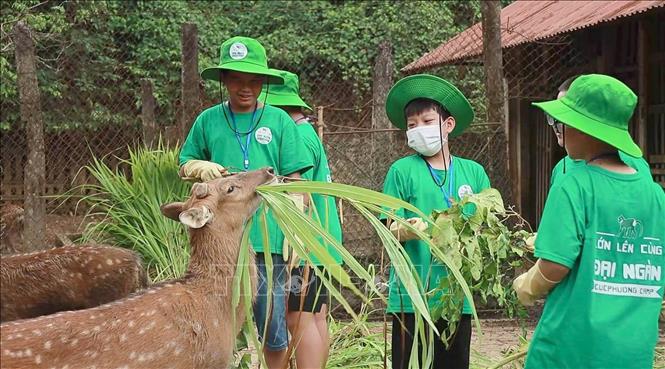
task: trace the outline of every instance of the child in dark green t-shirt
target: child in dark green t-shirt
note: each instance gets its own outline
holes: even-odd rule
[[[291,284],[289,284],[287,322],[295,348],[296,365],[300,368],[324,368],[328,357],[330,343],[327,320],[329,301],[329,294],[327,288],[309,265],[290,263],[291,273]],[[320,139],[315,131],[310,117],[303,113],[313,110],[300,96],[300,83],[297,75],[287,71],[277,71],[284,80],[284,84],[271,88],[269,92],[264,91],[258,100],[265,100],[267,104],[278,107],[288,113],[295,123],[313,166],[311,170],[303,174],[303,179],[322,182],[332,182],[327,155]],[[334,197],[317,194],[312,194],[312,201],[307,212],[315,219],[338,241],[342,243],[342,230]],[[342,264],[342,256],[330,245],[327,249],[336,265]],[[325,272],[326,265],[312,256],[312,264]],[[288,249],[285,241],[285,254]],[[326,243],[321,239],[322,244]]]
[[[569,170],[573,170],[578,167],[586,165],[585,160],[573,160],[567,155],[556,164],[551,173],[550,184],[553,185],[564,174]],[[634,157],[619,151],[620,159],[627,165],[638,171],[642,175],[648,178],[652,179],[649,165],[643,157]],[[554,131],[558,146],[564,147],[563,137],[562,133],[563,129],[563,124],[555,119],[550,115],[546,115],[546,119],[548,124]],[[572,82],[577,76],[573,76],[563,82],[558,89],[557,99],[562,98],[567,92]]]
[[[627,129],[638,98],[627,86],[615,78],[604,75],[583,75],[574,80],[566,95],[556,100],[534,104],[562,124],[563,142],[570,158],[585,163],[555,182],[548,196],[535,244],[536,265],[515,280],[513,286],[521,302],[528,306],[549,293],[543,312],[529,348],[525,369],[544,368],[650,368],[653,364],[654,351],[658,338],[658,318],[665,286],[665,258],[663,251],[665,236],[665,196],[660,186],[625,163],[620,157],[620,152],[637,158],[642,156],[642,151],[633,141]]]

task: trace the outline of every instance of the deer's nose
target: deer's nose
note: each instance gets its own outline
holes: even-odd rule
[[[267,173],[271,174],[272,175],[276,174],[275,173],[273,168],[271,167],[267,167],[266,169]]]

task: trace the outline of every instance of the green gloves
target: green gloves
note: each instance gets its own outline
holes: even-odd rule
[[[227,169],[216,163],[208,161],[198,160],[190,160],[183,165],[181,170],[184,178],[194,178],[199,179],[205,182],[227,175],[228,173]]]
[[[409,241],[410,240],[419,239],[419,237],[409,229],[403,225],[397,222],[393,222],[390,226],[390,230],[393,235],[401,242]],[[408,218],[407,221],[415,228],[421,232],[425,232],[428,228],[428,225],[420,218]]]
[[[556,286],[561,281],[552,281],[546,278],[542,273],[540,269],[540,260],[539,258],[535,265],[525,273],[516,278],[513,283],[513,288],[516,292],[519,300],[524,306],[532,306],[534,302],[548,294],[550,290]]]

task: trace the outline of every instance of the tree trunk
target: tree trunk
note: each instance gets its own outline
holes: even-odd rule
[[[505,129],[504,94],[501,37],[501,22],[500,18],[501,6],[499,1],[481,1],[482,24],[483,36],[483,55],[485,71],[485,84],[487,96],[487,121],[490,123],[498,123],[504,125],[504,131]]]
[[[200,107],[199,86],[198,55],[198,43],[197,28],[196,24],[188,23],[182,24],[182,52],[181,61],[182,65],[181,96],[182,106],[180,123],[182,143],[189,132]]]
[[[393,77],[394,65],[392,55],[392,46],[389,41],[385,40],[379,44],[377,56],[375,61],[372,87],[373,91],[372,120],[372,125],[371,130],[384,130],[392,127],[385,110],[385,105],[388,93],[393,83]],[[395,142],[394,132],[387,132],[375,132],[370,135],[371,143],[372,157],[380,157],[388,149],[393,147]],[[385,167],[382,165],[377,165],[376,161],[371,161],[370,170],[374,178],[383,178]]]
[[[17,70],[17,79],[20,103],[20,109],[21,119],[26,128],[26,137],[28,152],[26,165],[24,171],[24,250],[29,252],[45,248],[44,239],[45,229],[45,200],[43,196],[45,188],[45,153],[43,120],[40,102],[40,95],[36,72],[36,63],[35,48],[29,27],[20,20],[13,28],[13,39],[15,46],[15,55]]]

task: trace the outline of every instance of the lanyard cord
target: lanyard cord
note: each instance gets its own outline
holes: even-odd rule
[[[454,165],[453,156],[450,156],[450,166],[446,172],[446,174],[441,182],[439,184],[439,176],[435,169],[427,162],[426,163],[431,176],[434,182],[441,191],[444,197],[444,199],[449,208],[452,206],[452,202],[454,186]],[[444,186],[447,179],[448,181],[448,190],[446,193]]]
[[[444,167],[445,173],[440,183],[439,181],[439,177],[432,166],[430,164],[422,154],[421,157],[427,166],[431,177],[436,186],[440,189],[449,208],[452,206],[451,199],[453,195],[453,156],[451,155],[449,156],[450,160],[450,168],[447,168],[447,161],[444,153],[443,152],[443,143],[441,151],[443,157]],[[442,122],[440,114],[439,116],[439,126],[440,140],[442,140]],[[447,179],[449,184],[449,193],[447,193],[443,187]],[[450,178],[447,177],[450,172]]]
[[[259,118],[254,125],[250,125],[250,130],[246,132],[239,132],[236,127],[232,127],[229,119],[224,108],[223,99],[220,104],[220,108],[224,114],[226,122],[229,127],[235,134],[246,135],[251,134],[258,126],[262,118],[263,114],[265,110],[267,95],[269,91],[269,84],[267,84],[266,95],[264,98],[263,107],[259,116]],[[254,115],[258,109],[258,102],[257,100],[253,111],[252,124],[254,119]],[[229,99],[228,107],[233,119],[234,119],[232,110],[231,109],[230,101]],[[221,80],[220,83],[220,97],[222,93],[221,84]]]
[[[221,101],[220,104],[220,108],[223,113],[227,124],[234,133],[239,144],[243,155],[243,165],[246,172],[249,168],[249,150],[251,139],[251,133],[255,131],[261,121],[265,108],[270,85],[268,81],[266,85],[266,93],[264,98],[263,107],[259,116],[259,118],[254,124],[254,120],[258,106],[258,100],[256,101],[252,115],[250,126],[250,130],[246,132],[242,132],[238,131],[234,116],[229,99],[228,103],[228,107],[231,118],[231,121],[227,116],[223,101],[222,82],[220,78],[219,88]],[[241,139],[242,134],[247,136],[245,146],[243,146]],[[230,125],[232,121],[233,126]]]
[[[565,151],[565,140],[566,136],[565,131],[565,125],[563,125],[562,128],[562,134],[564,149]],[[566,161],[564,158],[563,167],[563,174],[567,173],[566,172]]]
[[[249,152],[251,140],[251,134],[249,134],[251,131],[245,134],[246,138],[244,146],[241,139],[241,133],[237,130],[237,126],[233,112],[232,113],[230,101],[228,105],[229,110],[229,114],[231,117],[231,121],[233,125],[233,129],[243,155],[243,162],[245,172],[249,169]],[[250,123],[250,127],[254,121],[256,113],[258,102],[257,102],[254,109]],[[228,117],[227,122],[228,124]]]

